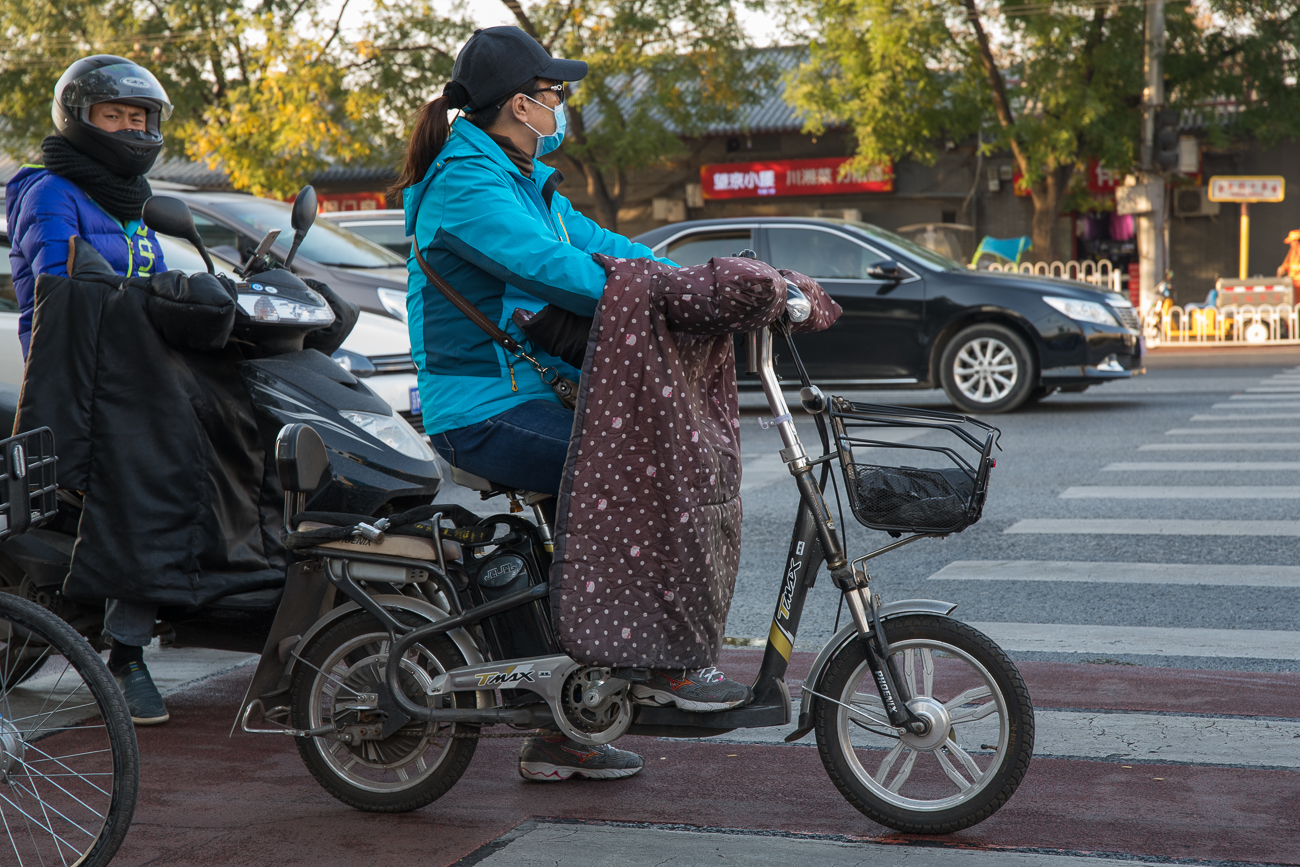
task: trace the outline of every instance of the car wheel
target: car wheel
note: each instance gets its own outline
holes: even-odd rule
[[[1032,390],[1026,401],[1027,404],[1035,404],[1057,392],[1058,388],[1054,386],[1038,386]]]
[[[1001,413],[1017,409],[1029,399],[1034,389],[1035,372],[1033,355],[1023,339],[1011,329],[998,324],[978,324],[961,331],[946,346],[941,357],[940,376],[942,387],[953,404],[964,413]]]

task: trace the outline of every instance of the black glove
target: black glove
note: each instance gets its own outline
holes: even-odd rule
[[[323,296],[335,314],[335,321],[328,326],[309,332],[304,338],[304,348],[317,350],[326,355],[331,355],[340,348],[355,325],[359,316],[360,310],[359,306],[346,301],[340,297],[325,283],[309,278],[302,278],[304,283]]]
[[[187,277],[183,272],[170,271],[145,278],[133,278],[130,282],[147,294],[146,309],[150,320],[168,344],[177,348],[204,351],[219,349],[226,344],[234,322],[235,307],[233,295],[219,277],[202,272]]]

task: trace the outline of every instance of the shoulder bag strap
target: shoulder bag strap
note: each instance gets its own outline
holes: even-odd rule
[[[577,385],[554,368],[544,366],[525,351],[522,345],[489,319],[476,307],[441,277],[424,259],[417,238],[413,235],[413,251],[418,264],[428,280],[459,310],[514,358],[526,360],[536,369],[544,382],[551,387],[566,406],[573,409],[577,396]]]
[[[523,347],[488,318],[435,271],[428,264],[421,253],[418,241],[413,238],[413,251],[418,264],[426,277],[454,306],[504,348],[513,355],[523,354]]]

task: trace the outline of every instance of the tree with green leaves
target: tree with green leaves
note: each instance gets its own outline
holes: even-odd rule
[[[259,194],[286,196],[296,191],[308,177],[333,163],[390,161],[400,147],[403,124],[430,92],[449,77],[456,47],[471,33],[472,25],[461,17],[437,15],[428,0],[377,0],[359,39],[345,40],[340,28],[347,2],[330,18],[323,17],[324,0],[152,0],[147,4],[77,0],[8,0],[0,9],[0,108],[0,148],[21,159],[33,155],[51,128],[49,110],[54,83],[65,67],[78,58],[93,53],[119,54],[150,68],[165,86],[177,110],[165,128],[170,154],[184,154],[222,168],[237,187]]]
[[[1134,163],[1140,126],[1143,42],[1143,9],[1140,5],[1103,2],[978,2],[974,0],[806,0],[801,13],[813,32],[810,60],[793,74],[787,98],[806,113],[808,131],[844,122],[857,139],[857,163],[862,166],[906,158],[932,162],[946,142],[978,138],[987,152],[1010,150],[1030,192],[1034,208],[1032,235],[1035,258],[1056,259],[1063,246],[1053,237],[1058,211],[1078,171],[1092,158],[1108,166],[1125,167]],[[1169,18],[1177,25],[1187,12],[1171,9]]]
[[[557,158],[581,176],[594,206],[592,218],[607,228],[617,229],[619,208],[627,202],[629,172],[680,157],[685,149],[682,138],[698,136],[712,124],[734,121],[740,110],[758,100],[773,78],[767,66],[748,51],[747,39],[736,20],[736,0],[544,0],[525,9],[517,0],[503,0],[521,27],[556,56],[587,61],[590,69],[568,102],[568,133]]]

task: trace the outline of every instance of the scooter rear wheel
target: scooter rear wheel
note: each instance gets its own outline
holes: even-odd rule
[[[363,811],[396,813],[422,808],[447,792],[465,772],[478,741],[452,735],[473,733],[476,727],[411,721],[387,738],[377,739],[366,733],[383,724],[383,716],[375,713],[377,693],[384,679],[390,642],[387,631],[370,614],[355,612],[325,631],[305,650],[292,678],[290,697],[293,725],[303,730],[334,724],[353,736],[353,743],[322,737],[295,739],[305,764],[322,787],[343,803]],[[457,693],[450,696],[426,696],[425,689],[436,676],[466,664],[461,653],[447,637],[439,635],[410,649],[403,659],[402,686],[413,701],[431,706],[475,707],[475,693]],[[425,623],[411,615],[397,614],[398,619],[416,627]]]
[[[969,626],[951,618],[919,615],[890,619],[883,624],[891,655],[913,698],[907,706],[933,723],[930,732],[922,737],[891,727],[860,640],[850,640],[837,650],[821,680],[815,715],[816,736],[822,760],[834,784],[852,805],[874,821],[905,833],[928,834],[950,833],[986,820],[1012,796],[1026,772],[1033,752],[1034,714],[1028,691],[1014,663],[991,639]]]

